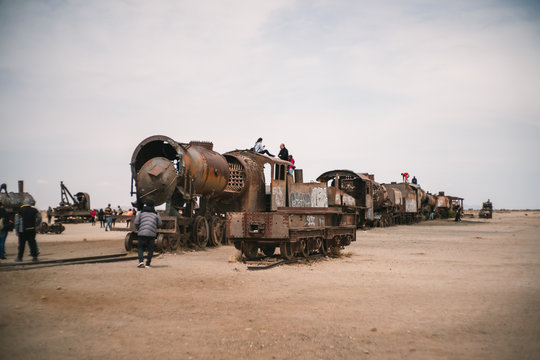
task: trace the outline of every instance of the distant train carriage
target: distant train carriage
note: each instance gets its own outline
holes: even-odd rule
[[[383,184],[388,191],[394,190],[395,196],[396,199],[400,191],[402,204],[396,211],[394,216],[396,223],[412,223],[418,220],[418,215],[422,205],[422,202],[425,197],[425,192],[418,185],[406,183],[396,183],[395,182],[388,184]]]

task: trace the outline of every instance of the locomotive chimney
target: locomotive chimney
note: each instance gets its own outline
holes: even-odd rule
[[[23,193],[24,191],[24,182],[23,180],[19,180],[18,183],[18,189],[19,193]]]
[[[294,172],[295,179],[295,183],[303,183],[303,170],[301,169],[295,169]]]

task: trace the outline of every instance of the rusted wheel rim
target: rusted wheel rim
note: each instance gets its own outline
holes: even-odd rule
[[[175,251],[178,249],[180,241],[178,237],[175,235],[171,235],[169,239],[169,244],[170,250],[174,252]]]
[[[290,242],[282,242],[280,245],[280,253],[281,257],[287,260],[293,259],[294,255],[292,251],[292,246]]]
[[[43,234],[48,232],[49,228],[48,224],[46,222],[42,222],[39,227],[38,232]]]
[[[298,248],[299,252],[302,256],[306,258],[309,257],[309,252],[308,245],[306,239],[300,239],[300,241],[298,243]]]
[[[133,241],[134,237],[133,236],[134,234],[130,232],[126,234],[124,243],[125,247],[125,250],[129,252],[133,249]]]
[[[156,239],[156,248],[159,252],[163,252],[167,251],[167,244],[165,241],[165,239],[164,234],[158,234],[157,238]]]
[[[330,248],[328,244],[328,240],[327,239],[323,239],[321,243],[321,245],[320,249],[321,253],[325,256],[327,256],[329,253]]]
[[[202,216],[197,216],[194,223],[193,231],[193,235],[195,244],[202,248],[206,247],[209,237],[209,229],[207,220]]]

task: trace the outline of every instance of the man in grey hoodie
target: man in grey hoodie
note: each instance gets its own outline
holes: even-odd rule
[[[153,255],[154,241],[157,236],[157,230],[162,224],[161,217],[156,212],[154,208],[154,202],[151,200],[147,200],[141,211],[137,215],[135,221],[135,226],[138,232],[138,263],[137,267],[143,268],[141,267],[151,268],[151,260]],[[148,249],[147,259],[145,266],[143,259],[143,253],[146,246]]]

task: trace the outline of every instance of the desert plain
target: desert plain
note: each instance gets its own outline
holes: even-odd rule
[[[357,232],[357,241],[344,249],[339,258],[322,258],[255,271],[239,260],[238,251],[231,245],[200,251],[180,251],[154,257],[152,269],[136,268],[137,260],[109,263],[66,265],[53,264],[13,266],[16,250],[16,237],[10,232],[6,245],[8,259],[0,262],[0,359],[540,359],[540,211],[497,211],[492,219],[466,218],[461,222],[441,220]],[[67,258],[124,253],[124,231],[105,232],[97,224],[68,224],[61,235],[39,234],[40,261]]]

